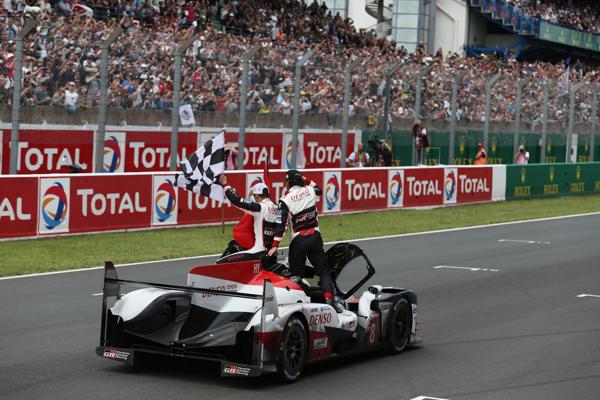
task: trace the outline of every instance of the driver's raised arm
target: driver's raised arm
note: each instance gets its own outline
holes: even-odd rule
[[[279,214],[275,222],[276,225],[274,234],[274,238],[272,246],[272,249],[277,249],[281,240],[282,240],[285,234],[287,228],[287,224],[289,212],[289,209],[287,205],[284,201],[280,200],[278,206],[279,210]]]

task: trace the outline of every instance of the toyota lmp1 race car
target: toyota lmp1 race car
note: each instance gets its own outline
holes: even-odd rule
[[[102,307],[100,343],[95,352],[102,357],[133,364],[138,353],[149,353],[215,361],[221,364],[221,376],[255,377],[268,372],[277,372],[283,381],[290,382],[298,379],[307,363],[347,354],[383,349],[394,354],[422,341],[416,334],[417,296],[412,290],[374,285],[357,298],[353,296],[375,273],[374,267],[360,248],[353,244],[341,243],[329,248],[327,255],[338,296],[345,300],[347,310],[341,313],[325,303],[317,277],[301,279],[291,275],[287,269],[265,270],[257,260],[225,263],[194,267],[189,271],[187,287],[119,279],[114,264],[106,262]],[[124,294],[126,287],[142,287]]]

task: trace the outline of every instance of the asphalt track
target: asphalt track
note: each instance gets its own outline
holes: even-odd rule
[[[422,346],[397,356],[371,355],[333,360],[309,367],[301,381],[291,385],[280,385],[272,376],[253,380],[219,378],[217,366],[208,363],[166,359],[137,368],[98,358],[93,352],[98,340],[101,297],[91,295],[101,291],[102,270],[95,270],[0,281],[0,399],[250,399],[332,399],[407,400],[425,396],[454,400],[561,399],[600,400],[600,297],[577,297],[581,294],[600,294],[600,215],[572,218],[361,242],[361,246],[374,262],[378,272],[371,282],[414,288],[419,296],[419,316],[425,341]],[[199,260],[182,260],[119,268],[121,278],[184,284],[187,269]],[[470,267],[479,269],[433,268],[437,266]]]

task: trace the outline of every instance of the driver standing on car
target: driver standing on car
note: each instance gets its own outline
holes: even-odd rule
[[[331,273],[323,247],[323,241],[319,230],[316,204],[318,196],[322,195],[322,190],[311,180],[302,176],[298,170],[291,170],[286,173],[287,193],[279,200],[279,208],[280,214],[272,248],[267,253],[270,257],[275,255],[280,241],[284,237],[287,225],[288,217],[291,218],[292,238],[289,249],[289,265],[291,272],[303,277],[307,256],[320,278],[320,283],[326,303],[331,306],[339,313],[343,312],[344,308],[340,299],[334,296],[334,288]]]
[[[276,221],[279,217],[279,212],[278,208],[269,197],[269,188],[263,183],[258,183],[251,188],[251,193],[254,197],[255,201],[243,199],[239,196],[231,186],[227,185],[227,178],[225,174],[221,174],[218,179],[220,183],[224,188],[225,195],[233,205],[253,217],[254,240],[254,246],[245,252],[255,256],[268,250],[272,247],[276,225]]]

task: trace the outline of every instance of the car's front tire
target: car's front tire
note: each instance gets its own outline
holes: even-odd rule
[[[410,303],[406,298],[402,297],[395,303],[390,311],[387,322],[387,349],[390,354],[397,354],[406,349],[410,341],[412,330],[412,307]]]
[[[302,320],[297,316],[291,316],[286,324],[281,337],[279,355],[278,353],[277,371],[280,378],[283,382],[290,383],[296,381],[300,376],[306,362],[308,351],[308,334],[305,326]]]

